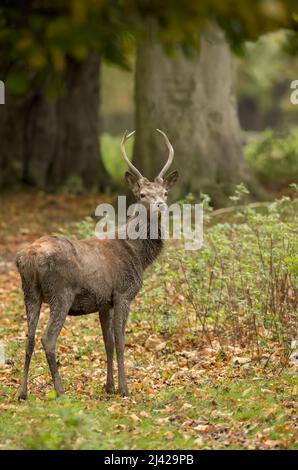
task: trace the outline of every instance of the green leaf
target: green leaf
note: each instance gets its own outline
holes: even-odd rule
[[[13,93],[18,94],[23,94],[27,92],[29,87],[29,82],[28,78],[25,73],[26,72],[20,71],[16,72],[16,71],[10,73],[7,78],[6,81],[7,90],[8,90]]]
[[[46,394],[46,398],[50,400],[53,400],[57,398],[57,394],[55,390],[53,390],[51,391]]]

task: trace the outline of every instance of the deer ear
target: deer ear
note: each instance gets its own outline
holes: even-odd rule
[[[129,187],[133,190],[135,189],[138,182],[138,177],[127,171],[125,173],[125,179]]]
[[[178,171],[175,170],[165,177],[163,181],[163,186],[167,189],[168,189],[173,186],[176,182],[178,178],[179,174]]]

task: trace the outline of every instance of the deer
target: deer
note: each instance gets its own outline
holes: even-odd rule
[[[49,304],[49,319],[41,340],[52,378],[57,398],[64,392],[62,381],[58,371],[56,356],[56,343],[68,315],[74,316],[98,313],[102,331],[107,361],[107,371],[105,389],[107,393],[115,394],[114,373],[114,353],[116,348],[118,375],[118,393],[123,396],[127,396],[128,392],[124,360],[125,336],[125,328],[132,302],[142,287],[144,270],[161,254],[164,242],[159,227],[157,236],[153,239],[142,237],[136,239],[115,237],[114,239],[93,237],[80,240],[71,240],[57,236],[43,236],[16,254],[16,265],[21,278],[27,324],[26,350],[22,380],[17,396],[19,400],[27,398],[29,368],[35,345],[35,336],[42,303]],[[164,138],[168,151],[167,162],[153,182],[143,176],[128,158],[125,149],[125,143],[135,132],[125,132],[120,145],[121,152],[129,170],[125,172],[125,179],[137,202],[145,208],[146,214],[145,229],[149,235],[152,214],[159,214],[167,208],[168,191],[176,182],[178,178],[177,170],[165,175],[173,162],[174,150],[166,134],[158,128],[157,130]]]

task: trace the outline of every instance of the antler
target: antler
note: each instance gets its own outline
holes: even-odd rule
[[[121,147],[121,150],[123,157],[131,171],[133,172],[133,174],[139,178],[143,178],[142,174],[138,171],[136,167],[131,163],[127,156],[125,148],[125,143],[135,132],[136,131],[132,131],[132,132],[128,134],[126,130],[123,136],[120,147]]]
[[[158,178],[163,178],[163,177],[171,165],[173,160],[174,154],[174,150],[167,136],[164,132],[159,129],[156,129],[158,132],[164,136],[166,143],[167,146],[169,150],[169,154],[168,159],[165,165],[160,172],[158,176]]]

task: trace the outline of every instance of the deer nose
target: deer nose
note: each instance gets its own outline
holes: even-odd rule
[[[161,201],[162,202],[158,202],[157,205],[158,210],[162,212],[166,211],[167,205],[165,202]]]

